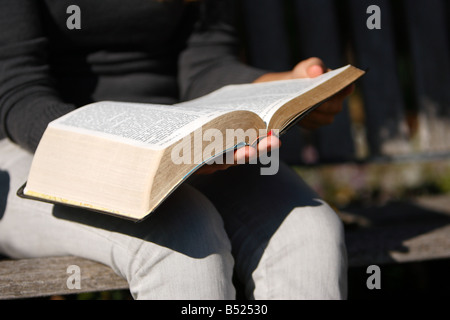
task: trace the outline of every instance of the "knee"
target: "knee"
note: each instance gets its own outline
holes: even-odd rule
[[[122,240],[113,253],[115,263],[123,276],[128,280],[132,294],[137,299],[232,299],[234,295],[234,289],[232,283],[232,276],[234,261],[231,254],[231,247],[220,216],[202,194],[190,187],[184,187],[152,216],[138,225],[132,225],[134,231],[126,233],[133,236]]]
[[[345,297],[346,293],[346,253],[343,229],[343,225],[337,215],[331,207],[322,201],[317,201],[316,205],[297,207],[290,212],[268,243],[261,260],[253,275],[255,282],[255,297],[273,297],[293,299],[313,299],[317,298],[324,299]],[[258,284],[267,282],[268,277],[272,278],[270,285],[264,285],[258,288]]]
[[[345,238],[343,224],[341,220],[333,209],[325,202],[321,200],[316,200],[317,205],[313,206],[296,208],[292,214],[294,217],[293,224],[297,230],[296,234],[302,244],[306,242],[310,245],[315,247],[319,250],[328,252],[336,250],[340,251],[345,250]]]
[[[201,258],[196,258],[186,255],[174,250],[145,243],[140,248],[138,252],[134,252],[128,259],[128,271],[126,275],[132,296],[136,299],[143,300],[175,300],[234,299],[235,293],[232,282],[233,262],[230,252],[214,253]]]
[[[328,261],[333,264],[338,262],[343,264],[346,260],[346,252],[344,231],[342,222],[335,212],[329,205],[322,201],[316,200],[317,204],[303,207],[297,207],[290,212],[271,239],[270,243],[276,244],[280,252],[288,253],[289,259],[297,259],[301,260],[308,257],[323,261]]]
[[[343,230],[343,224],[341,220],[336,213],[327,203],[322,200],[316,200],[319,204],[318,206],[309,208],[309,216],[311,227],[318,231],[315,233],[318,234],[320,230],[334,240],[342,240],[344,235]]]
[[[195,247],[201,245],[191,241],[192,246],[189,250],[176,246],[167,247],[159,243],[141,239],[134,239],[132,246],[113,249],[112,260],[117,272],[127,279],[131,293],[134,299],[145,300],[176,300],[181,299],[185,300],[222,299],[233,299],[235,295],[234,288],[232,284],[233,259],[229,250],[224,247],[213,247],[209,245],[208,250],[204,248],[196,251]],[[209,239],[214,243],[214,239]]]

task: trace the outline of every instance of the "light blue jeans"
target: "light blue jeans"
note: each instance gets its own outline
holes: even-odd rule
[[[343,226],[334,211],[314,194],[300,178],[283,163],[277,175],[262,176],[257,165],[242,165],[211,175],[195,177],[183,185],[151,216],[142,222],[136,223],[97,213],[18,198],[15,191],[26,181],[32,159],[32,155],[3,138],[0,142],[0,253],[15,258],[67,255],[74,255],[98,261],[107,265],[128,281],[134,299],[235,299],[236,291],[233,285],[233,273],[241,281],[248,299],[345,299],[347,292],[347,265]]]

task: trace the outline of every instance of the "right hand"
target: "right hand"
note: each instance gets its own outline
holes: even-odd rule
[[[251,146],[246,146],[239,148],[234,151],[234,162],[230,164],[214,164],[216,163],[203,165],[202,167],[195,172],[195,174],[211,174],[217,171],[221,170],[225,170],[229,168],[240,164],[249,163],[253,159],[272,150],[280,148],[281,142],[279,138],[274,135],[269,134],[268,136],[260,140],[257,145],[256,148]]]

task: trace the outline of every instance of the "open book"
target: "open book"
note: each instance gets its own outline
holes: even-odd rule
[[[138,221],[149,215],[184,181],[200,167],[228,151],[244,145],[252,144],[273,129],[278,130],[281,134],[315,107],[358,79],[365,72],[349,65],[326,73],[316,78],[277,81],[252,84],[230,85],[197,99],[169,106],[150,104],[103,101],[84,106],[50,123],[47,128],[37,148],[26,184],[17,192],[20,197],[86,208]],[[227,138],[219,141],[218,136],[226,137],[230,133],[257,132],[257,137],[250,134],[235,134],[232,139]]]

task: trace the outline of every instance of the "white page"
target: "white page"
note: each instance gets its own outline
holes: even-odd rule
[[[338,69],[333,70],[315,78],[311,78],[287,80],[276,81],[251,84],[229,85],[202,97],[189,101],[177,104],[174,106],[183,108],[185,110],[200,111],[204,113],[221,111],[244,110],[255,112],[268,124],[271,117],[280,106],[292,99],[310,90],[337,75],[349,67],[349,65]]]
[[[224,113],[221,111],[210,112],[206,115],[199,112],[184,110],[167,105],[159,105],[105,101],[91,104],[78,109],[52,122],[50,125],[56,127],[61,127],[67,130],[83,131],[100,136],[117,139],[125,139],[129,143],[156,148],[163,148],[178,140],[187,132],[191,132],[216,117]]]
[[[51,126],[61,126],[69,130],[86,131],[97,135],[125,139],[130,143],[157,148],[164,148],[190,132],[203,125],[214,118],[230,111],[243,110],[255,112],[267,123],[279,106],[326,81],[344,70],[347,66],[324,74],[315,78],[287,80],[253,84],[230,85],[197,99],[173,105],[163,105],[104,101],[82,107],[52,122]]]

